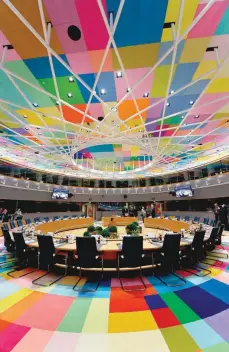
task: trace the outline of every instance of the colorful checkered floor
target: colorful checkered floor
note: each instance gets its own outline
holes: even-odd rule
[[[168,288],[152,275],[144,278],[147,287],[146,291],[125,292],[121,289],[118,279],[104,280],[96,293],[79,293],[71,290],[77,278],[69,275],[49,288],[34,286],[31,281],[41,274],[36,272],[22,278],[14,279],[7,276],[7,270],[1,269],[0,276],[0,352],[12,351],[16,352],[39,351],[52,352],[64,351],[74,352],[117,352],[135,351],[144,352],[153,351],[164,352],[168,351],[177,352],[229,352],[229,260],[224,260],[223,266],[217,267],[218,263],[211,267],[212,274],[204,278],[200,278],[182,271],[178,272],[188,280],[185,286]],[[139,281],[135,279],[124,279],[125,285],[132,286],[139,285]],[[224,246],[229,251],[229,243]]]

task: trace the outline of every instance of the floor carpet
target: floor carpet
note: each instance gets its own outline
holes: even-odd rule
[[[18,279],[14,279],[7,276],[7,269],[0,269],[0,352],[12,351],[17,352],[55,352],[118,352],[147,352],[151,351],[158,352],[170,351],[175,352],[229,352],[229,261],[225,259],[223,265],[219,266],[219,262],[212,262],[211,275],[201,278],[183,271],[178,272],[186,279],[186,286],[169,288],[162,284],[159,280],[152,276],[146,276],[144,280],[147,287],[146,291],[124,292],[121,288],[118,279],[104,280],[95,293],[81,293],[71,290],[77,279],[73,276],[67,276],[53,286],[46,288],[33,285],[32,280],[39,276],[40,272],[33,273]],[[123,284],[127,287],[140,287],[139,279],[125,279]],[[94,285],[83,280],[81,284],[89,287]],[[0,261],[4,261],[4,255],[0,255]],[[175,280],[168,277],[167,280]]]

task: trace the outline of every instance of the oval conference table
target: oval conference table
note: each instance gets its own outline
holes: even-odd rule
[[[94,218],[78,218],[80,219],[63,220],[41,224],[40,224],[35,227],[35,232],[40,231],[41,235],[52,231],[55,246],[57,251],[63,251],[68,252],[69,255],[74,253],[76,250],[76,245],[75,236],[83,236],[83,233],[90,224],[91,226],[94,222]],[[154,236],[163,235],[169,231],[178,232],[182,230],[186,231],[185,237],[181,239],[181,247],[187,246],[191,244],[193,237],[189,232],[190,224],[181,221],[157,218],[145,219],[145,225],[142,230],[142,234],[144,238],[143,245],[144,251],[153,251],[161,249],[163,241],[156,242],[149,238]],[[104,260],[115,260],[118,251],[121,251],[122,242],[122,238],[117,239],[106,239],[97,246],[98,250],[99,251],[103,252]],[[38,243],[36,240],[28,241],[27,243],[29,247],[38,247]],[[125,227],[118,227],[119,236],[125,235]],[[67,238],[65,237],[67,236],[71,237],[71,241],[62,243],[60,241]],[[205,239],[206,241],[210,235],[206,235]]]

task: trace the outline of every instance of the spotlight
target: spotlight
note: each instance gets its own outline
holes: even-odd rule
[[[167,107],[171,105],[170,104],[168,101],[166,104]]]
[[[33,104],[34,107],[38,107],[38,105],[35,101]]]
[[[148,91],[147,93],[146,91],[143,95],[143,97],[148,97],[149,95]]]
[[[131,88],[129,86],[126,91],[129,92],[130,92]]]
[[[70,91],[67,95],[69,99],[70,98],[73,96],[71,92]]]
[[[100,91],[101,95],[106,95],[106,91],[103,87]]]
[[[123,72],[120,71],[116,72],[116,76],[117,78],[121,78],[122,77],[122,73]]]
[[[170,94],[174,94],[174,90],[172,90],[171,89]]]
[[[195,104],[193,103],[195,102],[191,100],[189,103],[191,105]]]
[[[68,80],[69,80],[70,83],[74,82],[74,79],[71,75]]]

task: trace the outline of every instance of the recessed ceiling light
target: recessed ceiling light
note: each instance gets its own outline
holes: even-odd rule
[[[60,105],[60,103],[57,99],[56,101],[56,105]]]
[[[68,80],[69,80],[70,83],[74,82],[74,79],[71,75]]]
[[[122,73],[123,72],[120,71],[116,72],[116,76],[117,78],[121,78],[122,77]]]
[[[101,95],[106,95],[106,91],[103,87],[100,91]]]
[[[174,94],[174,90],[172,90],[171,89],[170,94]]]
[[[115,112],[117,111],[117,108],[116,107],[112,107],[112,109],[111,110]]]
[[[181,119],[184,119],[184,116],[182,114]]]
[[[73,96],[71,92],[70,91],[67,95],[69,99],[70,98]]]
[[[195,104],[193,103],[195,102],[191,100],[189,103],[191,105]]]
[[[129,92],[130,92],[131,88],[129,86],[126,91]]]
[[[38,105],[35,101],[33,104],[34,107],[38,107]]]
[[[27,118],[27,115],[25,114],[24,113],[23,118]]]
[[[168,101],[166,104],[167,107],[171,105],[170,104]]]
[[[29,128],[27,127],[25,127],[25,130],[29,130]]]
[[[195,118],[199,118],[199,115],[195,115]]]
[[[143,97],[148,97],[149,95],[148,91],[147,93],[146,91],[143,95]]]

